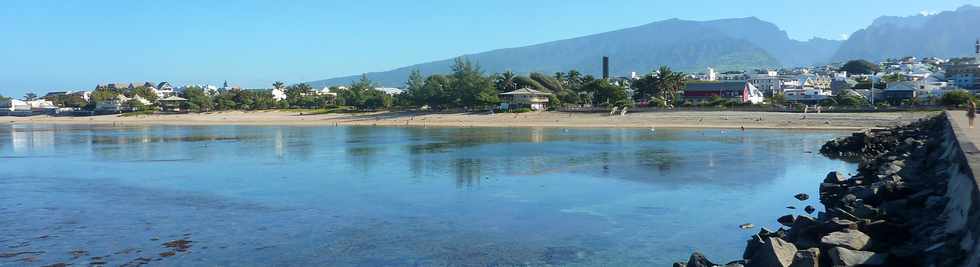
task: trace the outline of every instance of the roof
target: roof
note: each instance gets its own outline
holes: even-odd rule
[[[918,88],[914,83],[910,82],[898,82],[900,83],[895,83],[889,84],[885,90],[886,91],[914,91]]]
[[[704,92],[727,91],[736,91],[741,92],[745,89],[746,85],[746,81],[725,81],[721,82],[696,82],[687,84],[684,90],[686,92]]]
[[[535,90],[528,88],[521,88],[523,89],[518,89],[510,92],[504,93],[499,94],[501,95],[553,95],[550,93],[548,93]]]
[[[172,96],[164,98],[157,100],[160,101],[187,101],[187,99],[180,97],[175,96]]]

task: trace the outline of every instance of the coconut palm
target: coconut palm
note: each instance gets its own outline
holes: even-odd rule
[[[667,104],[672,107],[674,104],[675,95],[686,85],[686,75],[681,72],[675,72],[667,66],[661,66],[656,73],[655,79],[657,87],[657,91],[662,99],[666,100]]]
[[[566,74],[563,72],[557,72],[554,74],[554,78],[564,87],[567,87],[568,83],[567,84]]]
[[[281,81],[277,81],[273,83],[273,88],[276,89],[283,90],[281,89],[285,88],[285,83]]]
[[[497,77],[496,86],[500,92],[507,92],[512,91],[517,89],[517,85],[516,80],[517,76],[513,71],[508,70],[501,74]]]

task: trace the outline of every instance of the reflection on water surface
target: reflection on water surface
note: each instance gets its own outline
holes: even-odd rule
[[[568,129],[306,127],[201,126],[130,126],[0,125],[0,154],[6,174],[0,182],[0,253],[33,252],[0,258],[0,265],[69,263],[79,265],[104,261],[111,265],[148,261],[176,265],[547,265],[605,265],[628,266],[667,265],[690,254],[696,246],[715,258],[736,258],[750,233],[736,229],[741,222],[772,226],[782,206],[808,204],[791,201],[793,193],[816,193],[816,183],[829,170],[854,170],[854,166],[813,154],[825,140],[847,133],[766,131],[724,132],[717,130]]]

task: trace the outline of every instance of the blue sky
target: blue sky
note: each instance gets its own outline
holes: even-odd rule
[[[867,26],[880,15],[911,15],[926,11],[951,10],[976,1],[950,0],[922,0],[796,1],[774,0],[712,1],[591,0],[487,1],[432,0],[428,1],[323,1],[317,0],[263,1],[35,0],[4,0],[0,7],[0,88],[0,94],[18,97],[29,91],[41,93],[54,90],[91,89],[100,82],[169,81],[175,84],[202,83],[220,84],[224,80],[249,88],[266,87],[273,81],[299,82],[390,69],[407,65],[500,48],[520,46],[614,30],[672,18],[699,20],[753,16],[775,23],[789,33],[792,38],[804,40],[815,36],[835,39]]]

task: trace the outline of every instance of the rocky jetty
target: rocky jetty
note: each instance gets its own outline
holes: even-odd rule
[[[809,215],[815,208],[807,207],[808,214],[791,214],[776,220],[786,227],[774,231],[763,228],[747,242],[742,259],[718,266],[779,266],[783,267],[822,266],[946,266],[959,260],[959,255],[945,255],[943,247],[953,239],[944,234],[942,213],[948,200],[944,195],[948,178],[942,174],[949,162],[934,159],[941,158],[942,116],[891,129],[866,131],[828,142],[820,152],[830,157],[859,162],[858,173],[852,176],[839,172],[830,172],[819,185],[820,193],[819,198],[825,209],[814,217]],[[673,266],[712,266],[712,262],[699,253],[695,253],[688,262],[678,262]]]

